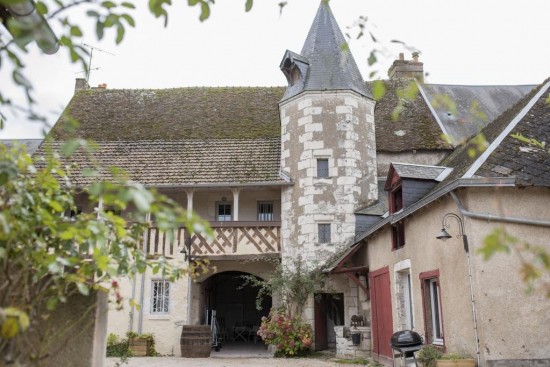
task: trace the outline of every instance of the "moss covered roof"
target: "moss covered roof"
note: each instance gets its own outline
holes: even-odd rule
[[[98,141],[133,141],[156,140],[168,141],[186,139],[238,139],[279,137],[280,133],[278,102],[284,92],[284,88],[273,87],[247,88],[192,88],[128,90],[122,89],[106,89],[96,88],[78,91],[51,132],[57,140],[67,137],[66,127],[71,118],[81,122],[77,132],[78,137]]]
[[[441,129],[421,93],[411,93],[409,98],[400,97],[409,87],[415,81],[412,79],[395,79],[383,81],[386,94],[376,102],[375,111],[376,135],[377,151],[396,152],[416,150],[447,150],[453,148],[443,138]],[[403,107],[396,119],[392,116],[398,106]],[[373,88],[373,82],[368,82],[369,88]]]

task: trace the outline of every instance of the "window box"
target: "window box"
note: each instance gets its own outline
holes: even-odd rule
[[[436,367],[475,367],[477,362],[473,359],[440,359],[436,361]]]

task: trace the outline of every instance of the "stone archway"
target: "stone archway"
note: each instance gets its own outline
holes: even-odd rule
[[[217,318],[221,330],[226,344],[236,342],[241,343],[245,343],[257,341],[255,334],[263,316],[267,316],[272,305],[271,297],[264,297],[261,310],[258,310],[256,306],[256,298],[258,293],[258,289],[246,284],[245,286],[243,276],[252,274],[238,271],[226,271],[213,275],[203,282],[203,289],[205,310],[216,310]]]

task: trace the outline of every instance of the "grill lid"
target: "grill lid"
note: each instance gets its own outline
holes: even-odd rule
[[[404,330],[396,332],[392,335],[391,340],[391,345],[394,347],[399,347],[416,346],[422,344],[422,340],[421,336],[417,333],[411,330]]]

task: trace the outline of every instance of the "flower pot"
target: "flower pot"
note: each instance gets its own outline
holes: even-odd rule
[[[136,356],[148,356],[149,351],[150,347],[151,344],[149,340],[141,338],[137,337],[139,338],[130,338],[129,341],[129,349],[135,357]]]
[[[436,367],[476,367],[476,361],[473,359],[454,359],[452,360],[437,360],[436,363]]]

